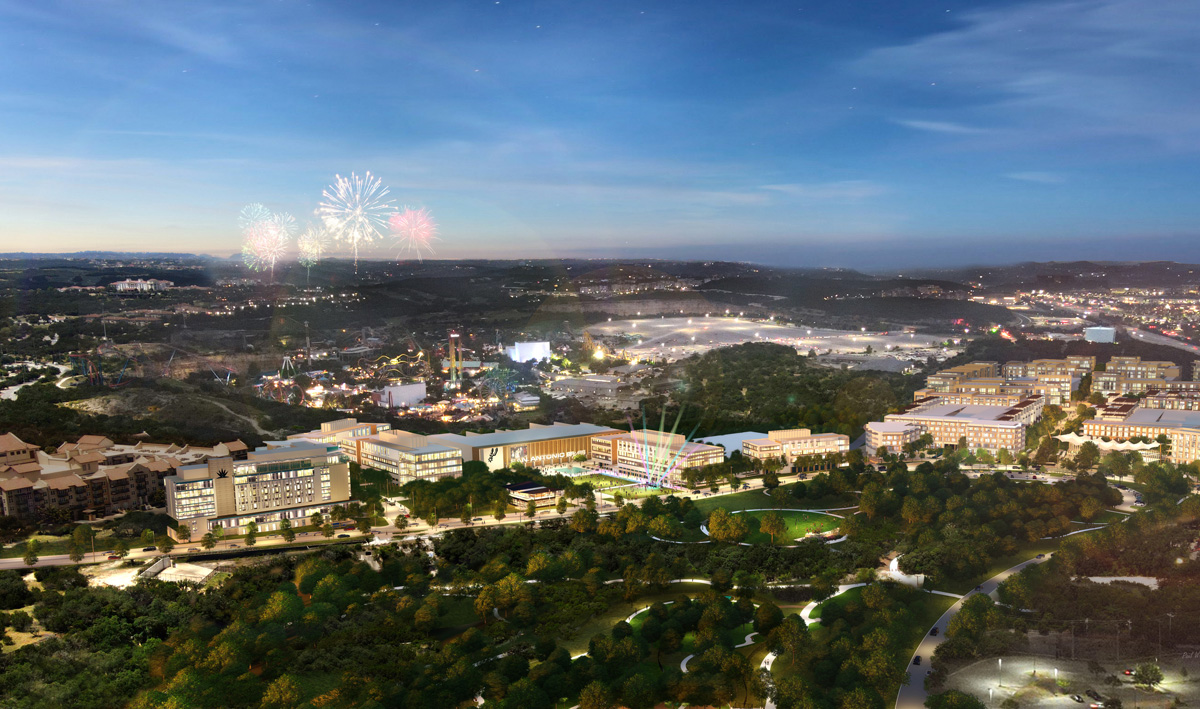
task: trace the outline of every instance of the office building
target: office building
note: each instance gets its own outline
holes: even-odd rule
[[[437,434],[429,436],[430,441],[458,448],[464,461],[480,461],[486,463],[490,471],[505,468],[517,463],[532,467],[541,467],[566,464],[574,461],[577,456],[588,456],[592,437],[618,432],[614,429],[585,423],[573,424],[556,423],[552,425],[531,424],[527,430],[505,430],[484,434]]]
[[[622,382],[619,377],[603,375],[591,375],[593,376],[560,379],[550,384],[551,393],[589,397],[594,396],[612,397],[617,394]]]
[[[379,391],[372,394],[372,400],[380,406],[388,408],[399,408],[416,406],[424,401],[427,396],[427,388],[424,382],[388,385]]]
[[[799,457],[825,455],[836,453],[845,453],[849,451],[850,440],[848,436],[834,433],[812,434],[810,429],[771,430],[765,438],[747,439],[742,442],[743,453],[748,457],[760,460],[771,458],[782,458],[789,464]]]
[[[1115,343],[1116,331],[1114,327],[1105,327],[1097,326],[1093,327],[1084,328],[1084,339],[1089,342],[1102,343]]]
[[[724,462],[724,450],[716,446],[695,442],[689,442],[684,435],[642,429],[630,432],[618,432],[592,437],[590,449],[590,458],[620,474],[652,484],[670,483],[679,484],[683,482],[682,471]]]
[[[167,513],[181,525],[180,534],[196,539],[218,526],[227,534],[243,534],[252,520],[261,532],[277,531],[285,518],[295,526],[305,525],[313,512],[329,513],[333,507],[350,501],[349,469],[346,458],[336,444],[296,440],[284,445],[262,447],[249,452],[245,460],[235,460],[229,457],[211,458],[203,464],[183,467],[165,481]]]
[[[394,482],[401,485],[416,480],[435,481],[442,478],[462,476],[462,452],[457,448],[436,442],[423,435],[399,431],[389,430],[359,439],[356,461],[360,466],[387,471]]]

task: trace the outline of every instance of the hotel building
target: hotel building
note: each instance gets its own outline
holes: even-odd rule
[[[1104,371],[1093,373],[1092,390],[1106,395],[1136,393],[1159,389],[1168,389],[1168,383],[1178,380],[1181,375],[1181,369],[1177,364],[1167,361],[1142,361],[1140,357],[1130,356],[1112,357]]]
[[[834,433],[812,434],[810,429],[771,430],[765,438],[747,439],[742,442],[743,453],[748,457],[760,460],[771,458],[783,458],[788,464],[799,457],[848,452],[850,441],[848,436]]]
[[[218,526],[231,535],[245,533],[247,525],[254,520],[261,532],[276,531],[283,519],[290,519],[295,526],[303,525],[313,512],[329,513],[332,507],[350,502],[349,470],[346,458],[336,445],[302,441],[296,441],[286,445],[265,447],[249,452],[245,460],[229,458],[210,458],[205,464],[181,467],[177,475],[166,478],[167,513],[189,532],[193,540]]]
[[[608,435],[592,437],[589,458],[624,475],[655,484],[663,480],[676,484],[682,483],[682,471],[724,462],[724,450],[717,446],[688,441],[684,435],[642,429],[630,432],[614,432]]]

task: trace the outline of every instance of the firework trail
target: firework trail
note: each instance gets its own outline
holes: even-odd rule
[[[395,208],[386,198],[390,191],[368,171],[362,178],[353,173],[348,179],[335,174],[335,183],[322,192],[323,200],[315,212],[322,220],[333,239],[348,245],[353,249],[356,273],[360,248],[382,237],[379,231],[387,225],[387,214]]]
[[[400,253],[412,253],[419,261],[423,261],[424,255],[433,253],[432,242],[438,240],[437,231],[437,225],[428,210],[424,208],[414,209],[407,207],[401,212],[391,214],[389,218],[389,226],[393,235],[401,247]]]
[[[298,262],[306,268],[306,282],[310,281],[311,267],[320,261],[322,256],[328,245],[328,237],[326,231],[320,226],[309,225],[297,240]]]

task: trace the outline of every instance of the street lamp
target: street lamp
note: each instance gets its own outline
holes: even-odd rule
[[[1002,658],[998,658],[998,674],[999,686],[1003,688],[1002,675]]]

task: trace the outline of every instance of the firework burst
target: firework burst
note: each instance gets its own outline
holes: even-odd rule
[[[419,261],[423,261],[424,255],[433,255],[432,241],[438,240],[437,231],[437,225],[428,210],[424,208],[414,209],[406,207],[402,212],[394,213],[389,217],[389,226],[401,249],[400,254],[412,253]]]
[[[309,225],[297,240],[298,256],[299,263],[309,269],[321,260],[324,252],[328,247],[328,237],[326,232],[322,227]]]
[[[260,271],[269,270],[273,281],[275,264],[286,256],[289,243],[296,230],[295,218],[285,212],[274,214],[258,203],[244,208],[239,219],[243,232],[243,261],[249,268]]]
[[[348,245],[353,249],[356,272],[360,248],[380,238],[380,230],[386,226],[388,213],[395,208],[387,198],[389,191],[378,178],[367,172],[361,178],[353,172],[348,179],[336,174],[334,183],[322,192],[324,200],[318,207],[315,213],[321,218],[333,239]]]

